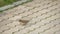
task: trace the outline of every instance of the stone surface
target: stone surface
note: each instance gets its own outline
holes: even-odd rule
[[[60,34],[60,0],[34,0],[31,2],[29,2],[25,4],[19,6],[12,9],[7,10],[2,13],[2,16],[0,16],[0,34]],[[22,26],[19,21],[20,20],[29,20],[29,21],[26,25]]]

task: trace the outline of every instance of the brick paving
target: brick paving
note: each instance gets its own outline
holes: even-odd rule
[[[29,2],[25,4],[19,6],[12,9],[7,10],[5,11],[1,14],[0,15],[0,34],[60,34],[60,0],[34,0],[31,2]],[[18,21],[20,20],[27,20],[30,22],[26,23],[25,24],[25,25],[20,24],[23,23]]]

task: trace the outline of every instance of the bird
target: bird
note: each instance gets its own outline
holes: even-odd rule
[[[19,21],[21,25],[25,25],[30,21],[28,20],[24,20],[20,19]]]

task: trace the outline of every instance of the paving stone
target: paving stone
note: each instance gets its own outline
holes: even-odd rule
[[[29,2],[22,5],[20,5],[11,9],[5,11],[5,10],[2,16],[0,16],[0,34],[60,34],[60,2],[59,2],[60,0],[55,0],[53,1],[53,0],[34,0],[32,2]],[[29,22],[25,25],[19,24],[23,22],[19,22],[19,20],[28,20]],[[4,15],[4,13],[6,14]],[[8,11],[8,12],[7,12]],[[4,15],[4,16],[3,15]]]

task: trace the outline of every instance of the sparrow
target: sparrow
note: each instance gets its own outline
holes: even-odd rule
[[[21,25],[25,25],[30,21],[28,20],[21,20],[23,19],[19,20],[19,21]]]

